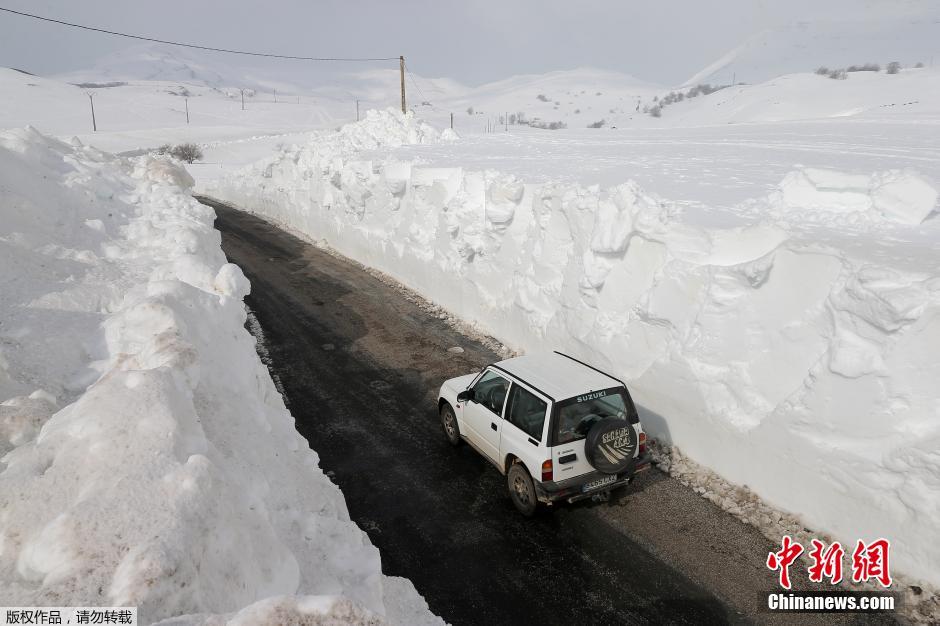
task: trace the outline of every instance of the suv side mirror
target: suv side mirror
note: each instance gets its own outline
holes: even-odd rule
[[[474,401],[474,392],[473,388],[469,388],[457,394],[457,402],[470,401]]]

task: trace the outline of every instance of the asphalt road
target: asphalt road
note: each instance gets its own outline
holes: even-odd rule
[[[217,211],[224,252],[251,280],[252,292],[246,301],[263,330],[269,370],[279,382],[298,429],[320,456],[321,466],[343,490],[351,516],[380,550],[385,574],[410,578],[436,614],[453,624],[572,623],[599,624],[781,622],[854,622],[847,616],[772,615],[761,611],[760,591],[769,591],[774,577],[763,565],[770,543],[753,530],[654,469],[611,504],[577,503],[526,520],[513,509],[502,475],[467,445],[454,449],[446,443],[436,413],[436,393],[443,379],[478,370],[499,358],[482,344],[461,334],[412,299],[355,264],[332,255],[252,215],[200,197]],[[447,351],[458,345],[464,352]]]

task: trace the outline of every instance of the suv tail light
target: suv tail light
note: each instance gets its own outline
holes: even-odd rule
[[[553,464],[551,458],[542,463],[541,470],[541,478],[542,482],[553,481]]]
[[[642,456],[646,454],[647,447],[646,443],[647,439],[647,436],[645,432],[641,432],[639,435],[639,455]]]

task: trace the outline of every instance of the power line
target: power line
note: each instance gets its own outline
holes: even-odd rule
[[[71,27],[139,40],[202,50],[261,57],[325,62],[329,61],[350,62],[385,61],[399,60],[399,57],[368,58],[310,57],[274,54],[219,48],[165,40],[125,33],[63,21],[0,7],[0,11],[34,19]]]
[[[408,66],[406,64],[406,70],[410,80],[413,86],[415,87],[422,99],[422,101],[427,101],[427,99],[417,83],[415,79],[413,74]]]
[[[443,110],[431,103],[429,99],[425,95],[418,84],[409,66],[406,63],[406,71],[413,85],[418,92],[421,97],[422,104],[426,104],[432,108],[439,111],[443,111]]]

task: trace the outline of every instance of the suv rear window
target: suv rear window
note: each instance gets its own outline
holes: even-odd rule
[[[620,419],[636,422],[636,411],[632,402],[622,386],[589,393],[557,403],[557,410],[555,444],[559,445],[583,439],[593,424],[602,419]]]

